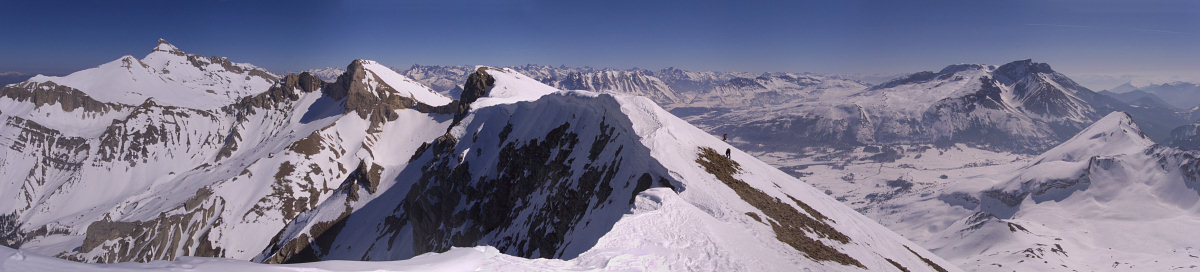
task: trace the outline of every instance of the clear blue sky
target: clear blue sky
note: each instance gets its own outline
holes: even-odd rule
[[[391,66],[406,67],[413,63],[511,65],[528,63],[579,66],[660,68],[670,66],[702,70],[886,74],[938,69],[950,63],[1001,64],[1026,57],[1049,64],[1073,77],[1170,76],[1200,76],[1200,0],[1084,1],[658,1],[387,1],[365,0],[325,1],[110,1],[0,0],[0,72],[63,73],[92,67],[124,55],[145,56],[160,37],[191,53],[223,56],[281,72],[329,66],[343,66],[355,58],[375,59]]]

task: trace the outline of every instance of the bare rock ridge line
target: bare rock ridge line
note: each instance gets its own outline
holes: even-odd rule
[[[832,261],[845,265],[852,265],[866,269],[859,261],[847,255],[808,236],[806,232],[813,232],[823,238],[830,239],[845,244],[851,242],[848,237],[821,220],[830,220],[823,215],[797,199],[791,198],[795,204],[803,208],[808,215],[802,213],[779,199],[766,194],[759,190],[734,177],[741,169],[738,163],[720,154],[711,148],[702,147],[695,162],[702,165],[707,172],[714,175],[733,190],[744,200],[764,212],[766,217],[772,220],[770,225],[775,231],[777,239],[804,253],[810,258],[821,261]]]

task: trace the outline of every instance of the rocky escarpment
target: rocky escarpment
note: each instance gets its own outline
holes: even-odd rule
[[[74,111],[81,108],[84,112],[95,113],[106,112],[116,110],[120,110],[129,106],[121,104],[100,102],[88,96],[82,92],[76,89],[56,84],[52,82],[25,82],[8,86],[0,87],[0,97],[10,98],[16,101],[33,103],[35,107],[41,107],[47,105],[59,105],[63,111]]]
[[[99,147],[96,154],[99,160],[96,164],[101,165],[119,161],[127,162],[130,167],[175,155],[168,153],[162,153],[162,150],[168,150],[172,147],[184,147],[215,148],[223,144],[223,135],[215,131],[190,131],[185,127],[189,125],[211,127],[219,127],[222,120],[211,112],[156,104],[151,100],[137,107],[123,120],[115,121],[98,137]]]
[[[221,147],[215,157],[217,161],[229,157],[239,148],[239,144],[243,139],[239,128],[244,126],[248,116],[256,114],[260,110],[275,110],[280,111],[289,109],[291,105],[298,101],[303,94],[316,92],[323,89],[326,83],[308,72],[295,75],[289,75],[265,92],[252,96],[244,97],[234,104],[220,108],[225,114],[234,116],[237,125],[231,127],[221,141]]]
[[[442,252],[454,246],[469,246],[497,233],[506,233],[491,239],[490,244],[505,252],[527,257],[561,257],[580,253],[563,251],[563,244],[576,225],[590,222],[580,222],[590,210],[629,205],[632,194],[613,195],[614,187],[623,184],[638,184],[636,177],[616,177],[621,167],[623,146],[604,146],[610,142],[592,142],[586,150],[580,143],[579,134],[571,132],[571,123],[564,123],[545,133],[542,140],[534,139],[527,143],[508,142],[498,151],[499,159],[494,166],[498,172],[494,177],[470,173],[472,159],[457,164],[457,154],[445,152],[430,152],[433,159],[411,190],[403,207],[413,228],[416,252]],[[615,150],[616,157],[609,160],[573,160],[573,152],[595,149],[598,153],[607,148]],[[532,216],[520,224],[515,224],[521,214],[529,211]],[[647,172],[641,179],[651,179]],[[468,205],[464,210],[458,207],[462,204]],[[430,150],[448,150],[435,147]],[[582,169],[575,164],[585,164]]]
[[[457,124],[470,111],[470,104],[474,102],[481,97],[487,96],[489,90],[495,83],[495,78],[490,75],[486,72],[489,67],[479,67],[475,72],[470,74],[467,79],[460,97],[456,102],[456,108],[454,112],[454,120],[453,124]]]
[[[733,190],[745,201],[764,213],[764,217],[771,220],[764,222],[757,214],[751,213],[747,214],[758,221],[770,225],[776,234],[777,239],[799,251],[805,253],[808,258],[819,261],[832,261],[845,265],[853,265],[861,268],[865,268],[860,261],[844,253],[809,236],[808,232],[815,233],[818,237],[846,244],[850,242],[850,238],[829,224],[833,221],[803,202],[790,196],[790,200],[803,209],[804,214],[781,200],[753,187],[734,176],[742,171],[739,164],[711,148],[703,147],[699,151],[696,163],[700,164],[708,173],[712,174]]]
[[[399,91],[384,83],[375,72],[365,69],[363,60],[356,60],[346,67],[346,72],[337,78],[335,82],[327,85],[323,90],[324,94],[336,100],[344,99],[345,113],[356,113],[359,117],[369,120],[372,125],[372,130],[377,129],[380,124],[389,121],[394,121],[398,116],[394,111],[398,109],[416,108],[425,109],[435,109],[435,107],[424,104],[413,97],[401,95]]]
[[[96,221],[88,225],[85,238],[77,253],[59,255],[59,257],[85,262],[89,261],[110,263],[121,262],[147,262],[155,260],[168,260],[178,256],[215,257],[225,257],[225,250],[212,245],[209,239],[209,230],[222,223],[217,216],[225,207],[224,199],[212,196],[212,191],[207,188],[202,188],[189,200],[175,209],[161,213],[154,220],[138,221],[115,221],[107,219]],[[94,251],[103,252],[98,257],[84,258],[76,254],[85,254]]]
[[[332,244],[347,224],[347,220],[353,211],[352,205],[360,199],[360,188],[370,194],[375,193],[381,180],[380,174],[383,169],[378,165],[373,164],[368,167],[365,162],[360,162],[359,166],[339,185],[334,194],[341,196],[340,211],[333,219],[325,221],[318,221],[309,226],[306,232],[285,241],[280,240],[287,238],[288,231],[302,226],[291,225],[282,229],[272,239],[269,245],[263,252],[259,261],[272,264],[287,263],[296,263],[318,261],[332,251]],[[308,223],[307,219],[292,222]]]
[[[305,72],[297,75],[289,75],[284,77],[279,84],[274,85],[266,91],[255,95],[242,98],[236,103],[222,108],[223,111],[241,116],[254,113],[254,109],[271,109],[277,107],[281,102],[294,101],[298,100],[303,93],[311,93],[322,89],[326,83],[309,73]]]
[[[82,178],[77,171],[84,167],[89,158],[92,145],[85,138],[67,136],[54,129],[48,128],[37,123],[19,117],[11,116],[5,120],[5,127],[15,130],[11,138],[5,138],[0,140],[6,144],[9,151],[34,160],[36,164],[23,173],[25,178],[21,178],[20,193],[13,195],[21,200],[22,205],[16,205],[18,211],[25,211],[32,208],[42,198],[62,189],[65,184],[78,181]],[[7,246],[19,246],[22,241],[32,237],[18,239],[8,239]],[[14,167],[9,160],[4,160],[0,164],[8,167]],[[19,232],[19,227],[14,229]]]

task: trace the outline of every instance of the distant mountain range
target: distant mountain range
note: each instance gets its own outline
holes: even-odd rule
[[[1137,87],[1128,82],[1124,84],[1113,88],[1112,90],[1102,91],[1102,93],[1115,97],[1127,102],[1131,102],[1145,98],[1144,102],[1161,103],[1166,104],[1181,110],[1192,110],[1200,106],[1200,87],[1196,83],[1182,82],[1170,82],[1172,83],[1152,84],[1141,87]]]
[[[789,73],[692,72],[674,68],[653,71],[641,69],[602,69],[598,68],[528,65],[511,68],[556,88],[614,92],[645,96],[712,133],[732,135],[741,142],[756,143],[742,148],[800,148],[819,145],[855,146],[869,144],[912,143],[967,143],[992,149],[1022,152],[1040,152],[1071,136],[1080,129],[1110,112],[1121,111],[1131,113],[1152,137],[1160,141],[1169,142],[1171,130],[1197,119],[1191,113],[1181,112],[1161,99],[1137,93],[1093,92],[1043,64],[1025,60],[999,66],[975,65],[952,65],[937,72],[920,72],[874,85],[838,76]],[[447,95],[455,95],[462,88],[456,85],[473,67],[415,65],[402,73]]]

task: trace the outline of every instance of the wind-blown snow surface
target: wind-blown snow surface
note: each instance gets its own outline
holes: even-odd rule
[[[968,270],[981,271],[1149,271],[1194,270],[1200,254],[1200,240],[1187,231],[1200,222],[1200,191],[1197,185],[1198,153],[1181,151],[1157,145],[1145,136],[1128,114],[1116,112],[1104,117],[1063,143],[1037,156],[990,152],[962,146],[939,148],[916,146],[887,146],[870,150],[810,157],[794,158],[781,153],[759,154],[854,208]]]

